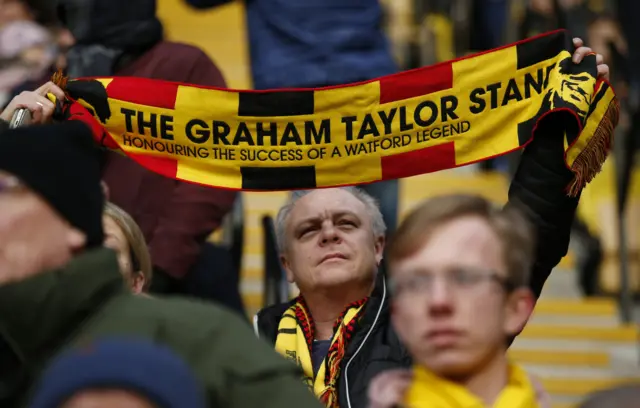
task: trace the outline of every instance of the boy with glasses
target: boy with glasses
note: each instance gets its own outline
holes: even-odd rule
[[[389,247],[388,258],[391,276],[392,308],[392,322],[401,340],[409,350],[414,364],[411,372],[383,374],[372,382],[369,393],[373,406],[439,407],[478,406],[520,408],[539,406],[536,388],[522,368],[509,362],[506,353],[510,338],[523,328],[533,309],[535,296],[527,286],[534,255],[534,237],[524,217],[513,207],[499,209],[483,198],[472,196],[442,196],[425,202],[410,214],[400,227]]]

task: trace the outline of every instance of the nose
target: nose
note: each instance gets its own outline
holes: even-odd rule
[[[451,314],[453,310],[454,306],[453,292],[452,291],[450,285],[448,285],[446,280],[441,278],[432,280],[427,296],[429,313],[434,316]]]
[[[321,238],[321,245],[324,245],[336,243],[340,241],[340,237],[338,231],[335,227],[332,222],[325,222],[322,226],[320,238]]]

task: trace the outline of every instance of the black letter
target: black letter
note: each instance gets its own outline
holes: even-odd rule
[[[213,121],[213,144],[218,145],[221,141],[225,146],[230,144],[227,138],[230,132],[230,126],[226,122],[220,121]]]
[[[122,112],[125,116],[125,120],[126,130],[128,133],[133,133],[133,130],[132,117],[137,114],[135,110],[133,110],[125,108],[121,108],[121,114]]]
[[[456,96],[452,95],[447,95],[441,98],[441,121],[446,122],[450,118],[454,120],[459,118],[455,112],[458,105],[458,100]]]
[[[173,117],[166,115],[160,115],[160,135],[162,139],[167,140],[174,140],[173,133],[172,134],[173,128]]]
[[[485,109],[486,105],[485,100],[479,97],[485,94],[485,90],[482,88],[476,88],[471,92],[470,96],[470,100],[472,104],[470,108],[471,113],[475,114],[479,114]]]
[[[342,123],[345,123],[345,130],[346,140],[348,141],[352,141],[353,139],[353,122],[357,120],[357,116],[348,116],[341,119]]]
[[[270,137],[271,139],[270,146],[277,146],[278,143],[277,138],[277,126],[274,122],[269,123],[269,131],[265,130],[263,126],[263,122],[257,122],[257,144],[260,146],[264,146],[264,137]]]
[[[137,122],[138,120],[138,130],[139,134],[144,135],[144,129],[146,128],[150,129],[152,137],[157,137],[157,115],[154,113],[150,113],[150,120],[145,122],[144,117],[144,112],[138,110]]]
[[[314,121],[305,121],[305,143],[308,145],[312,145],[314,141],[316,145],[324,143],[327,144],[331,143],[330,130],[330,119],[323,119],[320,124],[319,129],[316,129]]]
[[[185,133],[188,139],[194,143],[203,143],[207,141],[209,137],[209,133],[207,123],[200,119],[191,119],[187,124],[185,129]],[[193,129],[196,125],[201,128],[196,130],[194,135]]]
[[[417,105],[414,114],[414,120],[417,125],[423,127],[427,127],[431,125],[435,122],[438,113],[438,109],[435,103],[431,101],[427,100]],[[426,120],[421,118],[421,111],[427,107],[430,109],[431,113],[430,117]]]

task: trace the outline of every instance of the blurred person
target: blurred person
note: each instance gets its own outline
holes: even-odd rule
[[[353,2],[318,0],[295,1],[269,0],[245,0],[253,87],[258,90],[284,88],[313,88],[345,84],[369,80],[394,73],[398,70],[382,25],[383,11],[379,0],[368,0]],[[389,180],[361,186],[379,201],[382,213],[389,230],[395,229],[398,216],[398,199],[399,189],[397,180]],[[233,0],[185,0],[189,4],[199,9],[205,9],[228,3]]]
[[[483,406],[492,407],[538,407],[535,387],[522,368],[509,362],[507,356],[508,340],[521,331],[533,311],[534,297],[528,286],[533,261],[535,243],[532,229],[522,214],[512,207],[501,209],[482,197],[459,195],[448,195],[427,200],[409,214],[390,241],[388,257],[390,275],[391,315],[392,324],[413,360],[413,368],[405,374],[383,373],[370,384],[371,408],[389,408],[399,405],[413,407]]]
[[[389,302],[384,274],[378,272],[382,263],[385,239],[385,224],[374,199],[360,189],[349,187],[294,192],[287,203],[281,208],[276,219],[276,234],[282,263],[289,281],[295,283],[300,291],[300,296],[290,302],[264,308],[254,318],[254,326],[257,334],[271,343],[281,354],[297,363],[304,371],[304,381],[328,407],[366,407],[368,383],[379,373],[390,369],[411,367],[411,358],[391,327]],[[548,137],[535,137],[525,148],[509,189],[507,207],[518,206],[534,227],[538,241],[534,251],[534,262],[528,274],[528,285],[537,300],[551,271],[567,253],[570,233],[579,198],[566,196],[566,187],[575,178],[564,162],[562,129],[555,129],[552,122],[541,121],[538,126],[540,134]],[[577,38],[574,62],[579,63],[591,50]],[[597,56],[599,76],[608,77],[608,68]]]
[[[206,397],[201,385],[186,362],[166,347],[138,338],[104,338],[91,343],[73,348],[59,355],[47,369],[35,388],[35,394],[29,408],[113,408],[207,408]]]
[[[69,77],[114,76],[141,77],[208,86],[225,87],[225,82],[219,69],[203,51],[190,45],[164,41],[162,24],[156,16],[156,0],[86,0],[59,0],[57,8],[60,21],[64,29],[58,34],[61,46],[68,49],[65,56],[58,63],[64,65]],[[142,230],[149,247],[154,269],[154,279],[149,291],[157,293],[177,293],[197,296],[199,293],[190,293],[184,288],[197,287],[199,281],[209,279],[208,275],[217,273],[198,261],[207,236],[219,227],[223,218],[233,207],[237,192],[205,187],[165,177],[147,170],[126,156],[113,152],[106,152],[103,170],[103,178],[110,188],[111,201],[130,214]],[[230,287],[228,291],[240,291],[237,287]]]
[[[152,271],[150,255],[143,235],[138,226],[129,214],[111,202],[107,202],[105,206],[103,217],[103,226],[105,234],[104,246],[112,249],[116,252],[122,273],[133,292],[138,294],[146,291],[152,279]]]
[[[51,33],[43,24],[49,24],[51,16],[41,2],[24,0],[0,0],[0,107],[4,105],[13,95],[13,89],[26,82],[42,77],[53,61],[56,55],[55,46]]]
[[[208,406],[236,408],[249,406],[274,407],[290,406],[315,407],[319,403],[299,382],[299,370],[254,336],[244,320],[231,311],[213,304],[178,298],[154,298],[135,295],[125,281],[115,251],[104,247],[103,217],[104,199],[100,181],[99,161],[90,129],[80,122],[73,121],[62,124],[33,126],[7,131],[0,135],[0,236],[0,407],[24,407],[33,382],[54,355],[66,348],[107,336],[142,337],[169,347],[188,363],[206,391]]]
[[[595,392],[587,397],[582,403],[578,405],[578,408],[640,408],[640,384],[636,383],[634,384],[627,384]]]

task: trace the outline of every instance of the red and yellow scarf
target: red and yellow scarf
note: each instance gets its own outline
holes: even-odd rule
[[[315,330],[312,317],[302,297],[298,297],[295,302],[283,315],[279,324],[275,347],[277,351],[285,357],[293,361],[302,368],[304,375],[303,380],[326,407],[335,408],[339,407],[337,391],[340,375],[340,367],[348,345],[354,333],[357,322],[363,311],[366,299],[355,302],[349,305],[334,323],[333,334],[329,350],[314,378],[313,365],[311,356]]]
[[[118,77],[77,79],[67,83],[57,77],[72,102],[67,104],[62,117],[86,122],[93,128],[95,140],[103,146],[120,151],[148,169],[168,177],[208,186],[247,190],[285,190],[351,185],[407,177],[475,163],[521,149],[535,137],[556,137],[565,139],[558,149],[575,178],[567,187],[568,194],[577,195],[600,169],[608,153],[618,119],[618,102],[609,83],[597,77],[596,55],[589,55],[578,65],[570,60],[574,49],[568,32],[556,31],[493,50],[447,62],[359,83],[326,88],[255,91],[228,90],[142,78]],[[552,135],[540,133],[538,123],[551,120],[557,132]]]

